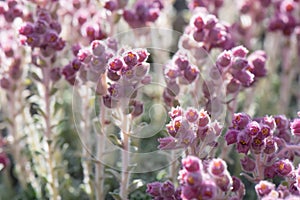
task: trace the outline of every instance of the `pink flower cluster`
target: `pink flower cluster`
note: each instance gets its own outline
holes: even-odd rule
[[[35,20],[31,22],[27,22],[22,26],[20,27],[19,32],[21,36],[21,44],[29,46],[33,48],[39,48],[41,53],[44,57],[48,57],[52,56],[55,52],[63,49],[65,45],[65,42],[59,35],[61,31],[61,26],[57,20],[58,19],[54,19],[49,11],[41,8],[40,7],[37,11]]]
[[[108,60],[116,54],[118,47],[117,43],[113,38],[109,38],[103,41],[98,40],[94,40],[88,47],[80,49],[80,46],[76,45],[73,49],[73,54],[77,56],[69,64],[64,67],[62,72],[68,82],[73,85],[75,84],[77,71],[79,73],[79,79],[77,79],[82,81],[80,82],[85,82],[90,81],[95,82],[99,81],[100,74],[104,74],[106,71],[106,67]]]
[[[221,132],[221,128],[220,124],[216,121],[212,122],[210,117],[206,111],[202,110],[199,111],[194,108],[189,108],[185,110],[180,107],[172,108],[172,110],[168,113],[171,119],[170,123],[166,125],[169,135],[168,137],[163,138],[159,138],[159,148],[165,150],[169,149],[184,148],[190,147],[191,154],[196,155],[200,155],[200,153],[203,153],[204,149],[201,149],[200,146],[205,147],[209,146],[214,148],[217,144],[216,140]]]
[[[163,96],[164,100],[167,105],[172,106],[172,104],[177,95],[179,94],[180,90],[180,84],[187,85],[192,83],[195,82],[199,75],[199,68],[189,62],[187,55],[181,52],[177,52],[169,63],[164,66],[164,75],[167,85],[164,91]]]
[[[210,52],[214,48],[229,49],[233,47],[234,45],[231,35],[229,31],[229,26],[218,20],[216,16],[211,14],[207,14],[201,9],[194,10],[194,14],[191,19],[189,25],[185,29],[185,35],[182,36],[181,41],[181,46],[185,49],[189,50],[196,59],[202,56],[206,57],[207,55],[202,51]]]
[[[150,64],[146,62],[149,54],[146,49],[120,49],[116,56],[112,57],[109,61],[107,67],[107,76],[109,80],[109,86],[106,94],[103,98],[104,105],[105,105],[109,108],[113,108],[119,105],[124,103],[121,99],[130,99],[129,105],[133,109],[129,111],[133,116],[137,116],[141,114],[143,110],[143,103],[133,99],[136,97],[140,84],[149,84],[152,78],[148,74]]]
[[[237,46],[231,49],[223,51],[218,57],[216,63],[217,66],[220,71],[220,73],[224,79],[228,79],[229,81],[227,85],[227,93],[235,93],[239,91],[241,86],[248,87],[254,83],[257,78],[264,77],[267,72],[265,66],[267,58],[265,52],[259,50],[252,53],[248,56],[249,50],[242,46]]]
[[[147,26],[149,23],[154,22],[159,18],[160,12],[163,8],[163,4],[161,0],[150,0],[146,1],[142,0],[138,0],[134,2],[133,9],[124,9],[123,16],[123,17],[128,24],[133,28],[138,28]]]
[[[223,160],[218,158],[216,159],[202,161],[198,158],[193,156],[188,156],[182,160],[183,169],[179,171],[179,180],[181,188],[181,197],[183,200],[198,199],[224,199],[230,197],[229,199],[241,199],[245,193],[245,189],[243,183],[239,179],[235,177],[231,177],[227,169],[227,165]]]

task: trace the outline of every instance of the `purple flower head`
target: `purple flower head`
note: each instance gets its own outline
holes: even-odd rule
[[[202,164],[200,159],[194,156],[187,156],[186,158],[182,159],[182,164],[185,169],[189,172],[199,172],[202,168]]]
[[[176,141],[174,137],[165,137],[163,138],[159,138],[158,140],[159,144],[158,148],[162,150],[169,150],[174,149],[177,145]]]
[[[233,118],[232,123],[234,127],[240,129],[240,130],[245,128],[248,124],[250,121],[250,116],[245,113],[235,113]]]
[[[236,72],[237,76],[239,72],[247,67],[248,67],[248,62],[246,58],[236,57],[233,59],[232,66],[231,64],[232,69],[237,70],[239,70]]]
[[[274,166],[273,165],[271,166],[266,166],[264,170],[264,177],[267,178],[274,178],[276,175],[277,174]]]
[[[147,187],[146,192],[152,196],[152,197],[156,197],[160,196],[161,192],[161,188],[162,184],[159,182],[155,182],[147,184]]]
[[[23,35],[28,36],[33,33],[34,29],[33,24],[29,23],[26,23],[22,25],[19,29],[19,34]]]
[[[197,67],[195,66],[191,66],[187,67],[184,71],[184,78],[190,83],[194,81],[197,77],[199,73],[199,71]]]
[[[274,129],[276,125],[275,120],[272,116],[265,116],[264,118],[263,116],[262,123],[263,123],[270,127],[271,131],[272,130]]]
[[[200,194],[198,198],[201,199],[201,198],[204,199],[210,199],[212,200],[216,198],[217,194],[217,187],[214,182],[210,181],[203,181],[200,187]]]
[[[96,56],[100,56],[105,52],[106,48],[104,43],[102,42],[104,41],[95,40],[91,43],[91,47],[94,55]]]
[[[267,137],[269,138],[266,138],[265,142],[265,146],[264,153],[268,154],[272,154],[276,152],[278,148],[277,143],[272,137]]]
[[[259,122],[253,121],[249,123],[246,128],[246,131],[249,135],[254,136],[255,136],[259,133],[260,129],[260,125],[257,123]]]
[[[219,176],[223,174],[224,174],[225,170],[227,169],[227,165],[226,164],[222,159],[218,158],[216,159],[214,159],[210,161],[209,168],[209,172],[214,176]]]
[[[257,136],[253,138],[251,144],[251,148],[255,154],[259,154],[264,150],[265,146],[265,142],[263,138],[258,136]]]
[[[239,153],[243,153],[247,154],[247,152],[248,152],[250,148],[251,138],[248,134],[243,131],[242,131],[238,134],[237,145],[237,150]]]
[[[226,92],[227,90],[227,93],[234,93],[238,92],[241,86],[240,82],[236,79],[234,78],[232,78],[229,83],[228,83],[226,87],[227,88]]]
[[[189,61],[187,59],[186,55],[177,54],[176,56],[175,63],[178,67],[180,70],[185,70],[189,65]]]
[[[239,71],[233,74],[236,79],[239,80],[244,87],[248,87],[253,83],[254,79],[254,74],[253,74],[248,70],[243,70]]]
[[[249,52],[249,50],[243,46],[238,46],[234,47],[233,49],[231,49],[233,56],[238,57],[245,58]]]
[[[167,130],[169,134],[173,137],[175,137],[177,133],[177,132],[174,127],[172,123],[170,123],[166,125]]]
[[[235,176],[232,176],[232,191],[235,192],[239,190],[241,186],[241,184],[242,184],[240,179]]]
[[[271,130],[269,126],[265,125],[261,125],[261,130],[259,134],[260,137],[265,138],[271,135]]]
[[[175,118],[183,115],[183,111],[181,107],[177,107],[175,108],[173,107],[169,113],[169,117],[170,115],[171,119],[175,119]]]
[[[117,57],[113,59],[108,65],[109,65],[109,69],[113,70],[114,71],[118,71],[123,68],[124,65],[122,60],[120,60],[122,59]]]
[[[230,65],[232,59],[232,55],[230,51],[225,50],[225,51],[222,52],[218,57],[216,62],[217,64],[217,66],[222,67],[226,67]]]
[[[250,67],[250,71],[257,77],[262,77],[266,76],[267,72],[266,68],[265,67],[266,62],[266,58],[260,55],[257,55],[259,54],[255,52],[251,54],[248,59],[249,61]]]
[[[242,167],[244,171],[249,172],[253,172],[256,166],[254,160],[249,157],[250,156],[246,156],[240,160],[241,164]]]
[[[131,115],[134,117],[136,117],[142,114],[144,109],[143,104],[142,102],[136,100],[132,100],[130,103],[130,107],[131,105],[132,107]]]
[[[198,16],[194,19],[193,23],[196,28],[201,30],[201,28],[202,30],[205,24],[203,18],[200,16]]]
[[[190,122],[195,122],[198,118],[198,114],[197,110],[193,108],[189,108],[185,113],[185,115],[186,119]]]
[[[274,184],[267,181],[260,181],[255,187],[256,192],[258,195],[258,196],[262,197],[268,195],[271,191],[275,189],[275,185]]]
[[[286,116],[282,115],[276,115],[278,116],[274,116],[274,119],[276,124],[276,128],[280,130],[289,128],[290,123],[288,119],[287,120]]]
[[[239,133],[239,131],[234,129],[229,129],[226,134],[225,137],[225,139],[227,143],[227,145],[233,144],[237,142],[237,138]]]
[[[232,182],[232,180],[229,174],[227,173],[224,174],[220,176],[217,176],[215,179],[216,184],[221,190],[225,192],[229,190],[231,186]]]
[[[294,169],[293,166],[292,162],[290,160],[286,159],[287,160],[280,160],[275,163],[274,164],[275,169],[278,174],[282,176],[286,176],[290,174],[293,170]]]
[[[297,136],[300,136],[300,119],[298,119],[300,118],[296,119],[291,123],[290,128],[293,134]]]
[[[133,52],[134,51],[130,51],[126,53],[124,54],[126,55],[123,55],[124,62],[130,67],[131,67],[135,66],[138,62],[138,57],[137,53]]]
[[[187,185],[196,189],[201,184],[202,180],[202,176],[200,172],[187,172],[185,175],[183,180]]]
[[[207,112],[208,111],[201,110],[200,109],[199,114],[198,126],[202,128],[206,127],[210,122],[211,120],[210,121],[210,117]]]
[[[166,198],[171,197],[173,196],[175,192],[175,188],[172,182],[168,181],[164,182],[161,186],[161,196]]]
[[[198,198],[199,194],[199,189],[197,189],[187,186],[182,186],[181,197],[184,200],[186,200]]]
[[[139,58],[138,61],[139,62],[144,62],[148,59],[149,53],[148,54],[147,50],[143,49],[137,49],[137,53]]]
[[[180,143],[184,146],[187,147],[191,144],[193,143],[196,138],[196,137],[193,131],[192,130],[180,129],[180,134],[177,134],[176,137],[178,138],[179,142]]]
[[[110,69],[108,69],[107,72],[107,76],[110,80],[114,81],[118,81],[120,78],[121,76],[118,74],[119,73]]]
[[[176,68],[172,66],[167,66],[165,72],[165,77],[166,75],[167,79],[172,80],[176,79],[180,74],[180,73],[179,69]]]

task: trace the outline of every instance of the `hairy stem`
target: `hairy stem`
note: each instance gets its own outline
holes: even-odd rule
[[[88,150],[89,149],[91,149],[91,145],[89,140],[91,137],[91,132],[92,132],[91,128],[90,119],[90,115],[91,111],[89,107],[89,96],[90,98],[89,88],[81,87],[80,90],[80,94],[82,101],[82,105],[81,110],[83,114],[82,120],[80,124],[81,126],[81,134],[83,134],[82,140],[83,140],[84,145],[82,145],[82,159],[81,159],[83,171],[84,178],[83,179],[83,184],[84,182],[86,192],[87,192],[92,200],[93,196],[93,192],[92,188],[93,188],[92,184],[93,184],[90,178],[92,174],[92,167],[91,160],[86,158],[90,156]]]
[[[128,199],[128,187],[130,175],[129,170],[129,165],[130,161],[129,157],[130,145],[130,140],[129,136],[130,132],[130,125],[129,116],[124,114],[124,118],[122,124],[122,136],[123,148],[121,153],[122,155],[122,167],[121,178],[120,191],[120,195],[122,199]]]
[[[49,172],[49,182],[48,184],[50,192],[51,198],[52,200],[56,200],[60,199],[59,193],[58,190],[58,183],[55,174],[54,166],[55,166],[53,155],[54,151],[53,146],[53,139],[51,133],[51,111],[50,107],[51,103],[50,94],[50,78],[49,80],[50,68],[45,66],[42,70],[43,74],[44,93],[45,109],[45,123],[46,125],[45,130],[45,134],[47,141],[47,151],[48,155],[46,155],[47,160],[47,164]]]
[[[105,129],[105,107],[102,101],[101,100],[100,108],[101,128],[101,132],[97,134],[97,146],[96,159],[100,161],[96,163],[96,172],[95,170],[96,176],[96,199],[99,200],[105,199],[104,182],[105,178],[104,177],[104,164],[102,163],[102,159],[105,149],[105,138],[104,133]]]

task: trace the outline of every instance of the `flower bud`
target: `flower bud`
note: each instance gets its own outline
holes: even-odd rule
[[[225,137],[225,139],[227,143],[227,145],[233,144],[237,142],[237,137],[239,133],[239,131],[234,129],[229,129],[226,134]]]
[[[166,137],[162,138],[159,138],[158,140],[159,144],[158,148],[162,150],[171,150],[175,148],[176,147],[176,143],[175,138],[171,137]]]
[[[160,196],[161,190],[161,183],[159,182],[155,182],[147,184],[147,187],[146,192],[152,196],[153,197]]]
[[[261,181],[255,186],[256,193],[261,197],[268,195],[271,191],[275,189],[275,185],[274,184],[267,181],[263,181],[265,180]]]
[[[186,158],[182,159],[182,164],[185,169],[189,172],[196,172],[200,170],[201,170],[202,167],[201,166],[202,164],[198,157],[192,156],[187,156]]]

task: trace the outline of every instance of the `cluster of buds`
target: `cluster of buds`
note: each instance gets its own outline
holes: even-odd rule
[[[114,108],[121,104],[125,101],[129,99],[129,108],[128,112],[133,116],[139,116],[143,111],[143,104],[135,99],[136,95],[137,97],[138,87],[142,84],[148,84],[151,82],[151,78],[148,74],[150,64],[146,62],[149,54],[146,49],[121,49],[116,56],[112,57],[109,61],[107,67],[107,76],[109,80],[109,86],[107,90],[106,94],[103,98],[104,105],[110,108]]]
[[[212,147],[218,146],[216,140],[220,134],[222,129],[220,125],[217,121],[212,122],[211,118],[206,111],[202,110],[199,111],[193,108],[189,108],[185,110],[180,107],[172,108],[172,110],[168,113],[171,119],[170,123],[166,125],[169,136],[164,138],[159,138],[158,140],[160,144],[159,149],[165,150],[181,148],[189,148],[190,153],[194,155],[201,155],[205,152],[205,148],[209,146]]]
[[[276,187],[272,182],[271,182],[264,180],[260,181],[255,187],[255,189],[256,193],[259,198],[259,199],[264,200],[276,199],[281,200],[292,200],[299,199],[300,195],[300,192],[298,184],[299,184],[299,169],[295,170],[296,178],[297,179],[293,179],[295,183],[281,184]]]
[[[19,33],[22,37],[21,38],[21,44],[29,46],[33,48],[39,48],[41,53],[45,57],[49,57],[54,55],[56,51],[59,51],[63,49],[65,45],[65,42],[59,35],[61,31],[61,26],[57,20],[57,19],[53,18],[49,11],[41,8],[37,8],[36,19],[32,22],[27,22],[19,28]]]
[[[242,182],[237,178],[230,175],[227,169],[227,165],[223,160],[218,158],[216,159],[202,161],[198,158],[193,156],[189,156],[181,160],[183,169],[179,171],[179,179],[181,187],[181,197],[183,200],[198,199],[224,199],[230,197],[230,199],[242,199],[245,193],[245,188]]]
[[[293,170],[293,164],[292,162],[295,156],[299,155],[299,148],[297,144],[300,140],[297,134],[297,127],[300,127],[298,118],[290,125],[292,131],[289,131],[289,120],[285,117],[281,115],[272,117],[273,116],[268,116],[252,120],[246,113],[242,113],[235,114],[232,122],[233,126],[228,130],[225,136],[228,145],[233,144],[237,144],[236,146],[237,152],[245,154],[245,157],[241,159],[241,164],[244,171],[254,174],[255,179],[261,180],[265,177],[270,178],[274,178],[276,175],[282,177],[290,176]],[[251,157],[255,157],[254,161]]]
[[[117,43],[113,38],[108,38],[103,41],[98,40],[94,40],[88,47],[80,49],[80,45],[75,45],[73,48],[73,54],[77,56],[69,64],[64,67],[62,72],[68,82],[73,85],[75,84],[77,72],[79,72],[79,78],[83,83],[89,81],[95,82],[100,81],[99,77],[106,72],[106,66],[109,59],[114,56],[117,50]]]
[[[199,75],[199,71],[197,67],[189,62],[187,55],[183,53],[177,52],[173,57],[171,61],[168,64],[164,66],[164,75],[167,85],[164,91],[163,96],[164,100],[167,105],[172,106],[173,102],[175,98],[179,93],[180,91],[180,86],[178,85],[182,84],[187,85],[192,83],[196,80]]]
[[[129,0],[106,0],[104,6],[104,8],[112,12],[122,9],[127,5],[128,1]]]
[[[0,2],[0,15],[3,15],[6,22],[10,23],[14,21],[14,19],[18,17],[22,17],[23,15],[23,9],[22,5],[18,4],[19,3],[15,0],[7,0],[9,1]]]
[[[20,57],[17,57],[10,59],[10,63],[8,66],[8,70],[1,73],[0,83],[0,87],[6,90],[14,90],[16,86],[15,85],[17,80],[19,80],[22,75],[23,69],[22,71],[21,65],[21,61]]]
[[[192,10],[198,7],[204,7],[212,13],[218,14],[217,13],[217,11],[223,6],[224,2],[224,0],[190,0],[189,5],[188,4],[189,8],[190,9]]]
[[[21,57],[18,45],[19,44],[16,38],[15,31],[12,26],[13,22],[8,20],[6,14],[12,16],[12,15],[7,13],[13,13],[17,14],[19,9],[18,5],[16,1],[9,1],[5,2],[0,2],[0,29],[6,31],[1,31],[0,36],[0,49],[1,47],[0,56],[0,87],[6,90],[12,90],[16,89],[18,81],[22,75],[23,70],[21,65],[22,61],[22,57]],[[14,17],[12,20],[16,19]],[[16,11],[13,10],[16,9]]]
[[[257,22],[261,22],[266,16],[266,8],[271,4],[271,0],[254,0],[252,1],[248,0],[244,0],[246,1],[241,1],[241,3],[239,6],[239,10],[241,14],[250,16],[253,21]]]
[[[123,13],[123,16],[124,20],[128,23],[130,27],[134,28],[138,28],[147,26],[150,23],[155,22],[158,18],[162,9],[163,9],[163,4],[161,0],[152,0],[146,1],[142,0],[137,0],[134,4],[132,10],[129,10],[125,9]]]
[[[173,183],[169,181],[166,181],[162,183],[160,182],[155,182],[147,184],[147,188],[146,192],[155,200],[162,200],[166,199],[171,200],[181,200],[180,194],[181,196],[181,192],[180,188],[176,189],[175,188]]]
[[[229,34],[229,26],[225,24],[218,20],[218,18],[214,15],[205,13],[202,9],[195,9],[194,14],[191,18],[189,25],[185,29],[185,34],[181,38],[181,46],[185,49],[190,51],[193,56],[197,59],[201,58],[201,56],[205,57],[208,55],[202,52],[204,51],[209,52],[214,48],[229,49],[234,45],[230,32]]]
[[[272,31],[280,31],[285,35],[289,36],[293,33],[295,28],[298,24],[299,16],[297,19],[297,8],[299,8],[299,1],[297,0],[282,0],[274,3],[274,13],[269,22],[269,30]]]
[[[267,72],[265,67],[266,61],[266,53],[260,50],[254,52],[247,56],[249,51],[245,47],[241,46],[237,46],[231,49],[223,51],[218,57],[216,61],[217,68],[219,69],[222,76],[229,80],[227,84],[227,93],[235,93],[240,90],[241,86],[248,87],[254,83],[257,78],[264,77]]]

